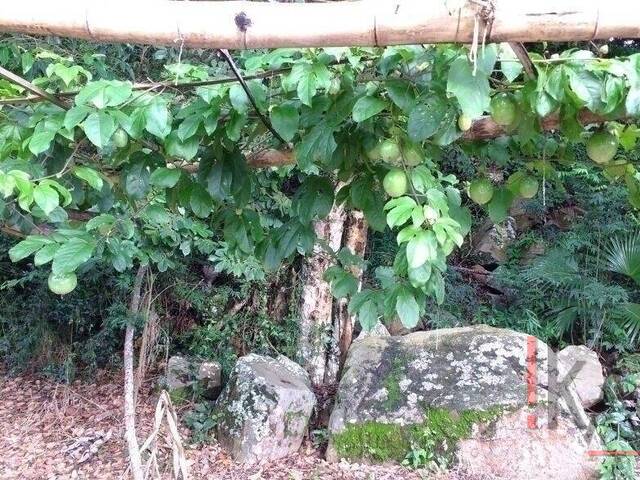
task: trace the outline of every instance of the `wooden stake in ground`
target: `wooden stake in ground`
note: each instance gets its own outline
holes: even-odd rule
[[[461,9],[449,10],[452,3],[441,0],[371,0],[307,3],[256,2],[240,1],[209,1],[187,2],[152,0],[125,1],[121,0],[31,0],[4,1],[0,10],[0,32],[11,32],[81,38],[101,42],[118,42],[230,49],[291,47],[346,46],[370,46],[457,42],[472,43],[479,22],[486,28],[485,42],[584,41],[614,37],[640,38],[640,10],[636,0],[538,0],[534,2],[511,0],[468,0]]]
[[[140,309],[142,285],[147,268],[146,266],[139,266],[135,279],[130,306],[130,314],[131,318],[127,325],[125,334],[124,355],[124,412],[125,434],[129,453],[131,474],[134,480],[144,480],[144,475],[139,445],[136,433],[135,420],[135,390],[134,365],[134,349],[133,344],[135,328],[132,322],[134,317],[137,315]]]

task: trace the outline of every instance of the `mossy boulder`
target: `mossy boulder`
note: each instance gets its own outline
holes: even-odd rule
[[[571,385],[561,390],[555,383],[557,372],[555,355],[543,342],[514,331],[483,326],[475,326],[413,333],[402,337],[370,337],[354,342],[347,359],[329,424],[330,441],[326,458],[331,461],[342,459],[382,463],[399,462],[418,451],[423,452],[423,457],[445,466],[457,463],[468,470],[501,478],[586,478],[596,471],[597,463],[586,456],[587,449],[598,449],[599,441],[595,434],[590,435],[590,423]],[[535,364],[535,388],[527,387],[527,371]],[[549,428],[549,411],[557,411],[554,429]],[[490,459],[491,451],[503,447],[499,461]],[[535,360],[526,361],[533,345],[536,351]],[[535,392],[535,405],[529,406],[531,392]],[[536,458],[531,458],[530,451],[540,453]],[[538,469],[532,473],[526,472],[529,467]],[[509,468],[507,472],[500,470],[499,465]],[[535,425],[530,424],[529,418],[535,418]]]
[[[220,444],[229,451],[235,460],[246,463],[254,463],[266,460],[274,460],[295,453],[299,448],[305,435],[310,417],[316,402],[315,396],[311,388],[308,374],[297,364],[283,356],[272,358],[254,354],[250,354],[238,360],[223,391],[218,399],[216,407],[216,417],[218,418],[217,437]]]

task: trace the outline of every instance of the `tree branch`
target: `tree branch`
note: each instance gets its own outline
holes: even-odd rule
[[[268,119],[262,114],[252,94],[229,52],[224,49],[219,49],[219,51],[230,67],[235,76],[245,92],[249,100],[260,119],[265,126],[282,144],[287,145],[287,143],[277,131],[273,127]]]
[[[518,59],[522,65],[526,75],[530,79],[536,79],[536,74],[535,69],[533,63],[530,58],[526,49],[522,43],[518,42],[509,42],[509,45]]]
[[[49,93],[32,84],[32,83],[8,70],[0,66],[0,77],[1,77],[22,87],[36,96],[44,100],[47,100],[63,109],[67,110],[69,107],[65,103]]]

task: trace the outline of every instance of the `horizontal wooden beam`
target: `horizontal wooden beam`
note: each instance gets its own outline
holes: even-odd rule
[[[519,0],[470,0],[460,9],[449,11],[444,0],[368,0],[318,3],[294,3],[227,1],[105,0],[4,0],[0,9],[0,32],[8,32],[80,38],[96,41],[233,49],[256,48],[342,46],[369,46],[455,42],[472,42],[476,23],[486,32],[486,41],[493,42],[575,41],[611,38],[640,38],[640,10],[636,0],[538,0],[531,2]]]

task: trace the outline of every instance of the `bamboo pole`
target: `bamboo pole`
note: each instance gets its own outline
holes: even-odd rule
[[[340,46],[365,46],[455,42],[472,42],[477,19],[482,30],[486,30],[486,40],[493,42],[569,41],[604,39],[611,37],[640,38],[640,9],[635,0],[539,0],[532,2],[517,0],[469,0],[463,8],[452,12],[448,12],[445,0],[369,0],[317,3],[287,3],[232,1],[197,1],[138,0],[133,2],[121,0],[5,0],[0,9],[0,32],[8,32],[81,38],[101,42],[117,42],[231,49],[254,48]]]

